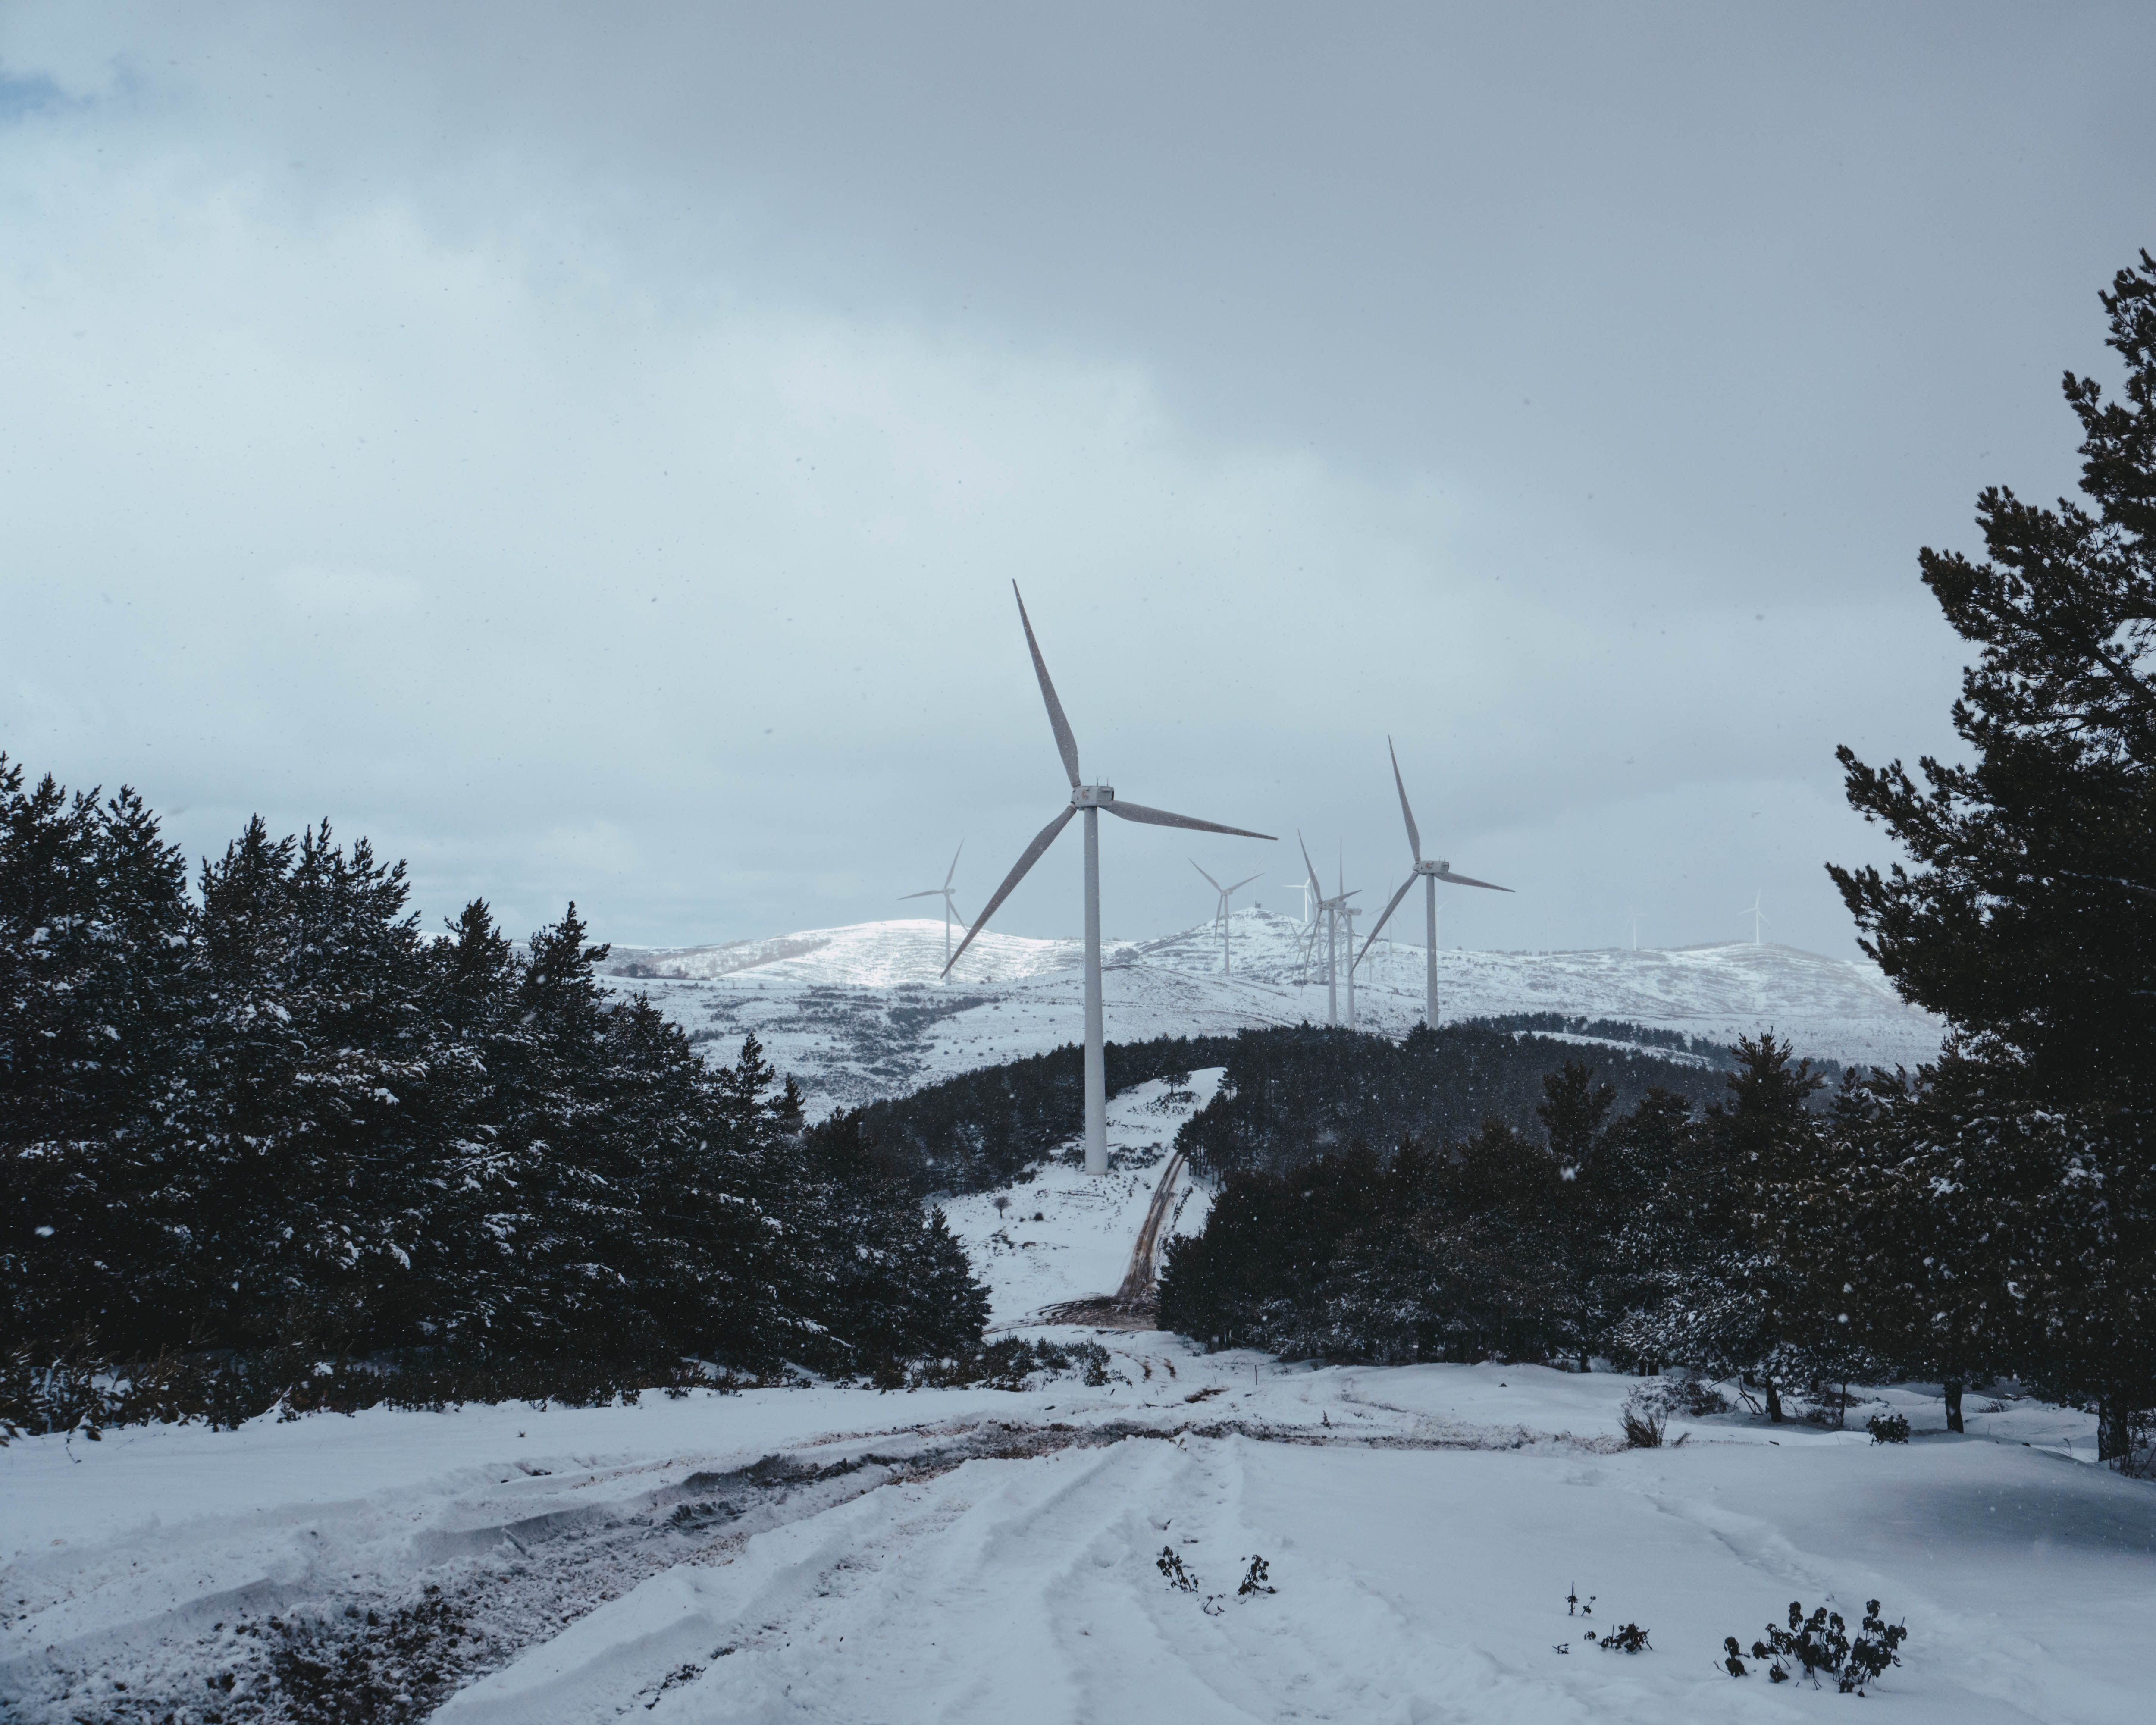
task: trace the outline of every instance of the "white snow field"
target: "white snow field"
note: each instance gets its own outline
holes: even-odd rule
[[[1594,1721],[2145,1722],[2148,1611],[2156,1595],[2156,1487],[2091,1466],[2092,1421],[2033,1401],[1971,1397],[1969,1435],[1947,1436],[1934,1386],[1884,1391],[1918,1430],[1907,1447],[1738,1414],[1671,1425],[1671,1448],[1626,1450],[1617,1433],[1630,1378],[1516,1366],[1314,1367],[1196,1349],[1167,1333],[1106,1332],[1106,1381],[889,1394],[829,1385],[690,1395],[598,1410],[504,1407],[256,1420],[238,1432],[158,1427],[0,1450],[0,1715],[12,1721],[235,1721],[289,1717],[269,1679],[276,1651],[305,1651],[345,1717],[509,1725],[613,1720],[905,1722]],[[1055,1165],[948,1212],[994,1287],[997,1327],[1117,1282],[1152,1183],[1139,1168],[1097,1182]],[[1871,1597],[1911,1628],[1903,1662],[1863,1700],[1721,1671],[1722,1636],[1748,1644],[1795,1599],[1859,1615]],[[1173,1129],[1218,1075],[1195,1073],[1187,1096],[1152,1084],[1116,1099],[1111,1126],[1119,1161],[1164,1167]],[[1650,1632],[1650,1652],[1602,1652],[1584,1636],[1632,1620]],[[1238,1596],[1252,1556],[1267,1560],[1273,1593]],[[1199,1590],[1173,1589],[1158,1566],[1164,1548],[1179,1557]],[[1595,1615],[1567,1615],[1574,1587]]]
[[[607,966],[613,987],[643,991],[692,1034],[728,1055],[744,1030],[754,1030],[776,1065],[798,1076],[816,1115],[1078,1040],[1082,1025],[1081,943],[983,933],[943,985],[944,925],[938,920],[903,920],[794,933],[773,939],[679,948],[615,947]],[[1766,943],[1661,950],[1506,952],[1440,950],[1440,1014],[1445,1019],[1548,1011],[1671,1029],[1722,1044],[1771,1025],[1804,1054],[1851,1064],[1913,1065],[1938,1053],[1939,1022],[1901,1001],[1876,966]],[[1233,974],[1223,975],[1218,926],[1209,923],[1161,940],[1105,943],[1104,1001],[1108,1038],[1122,1042],[1325,1019],[1325,989],[1304,978],[1302,926],[1294,918],[1248,907],[1232,913]],[[1357,975],[1359,1025],[1397,1037],[1424,1014],[1424,948],[1380,941]]]

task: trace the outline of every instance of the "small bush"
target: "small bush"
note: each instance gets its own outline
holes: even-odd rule
[[[1664,1444],[1668,1414],[1650,1397],[1636,1389],[1628,1397],[1620,1414],[1623,1431],[1629,1447],[1660,1447]]]
[[[866,1373],[876,1388],[886,1389],[984,1386],[1017,1393],[1033,1386],[1037,1375],[1051,1378],[1076,1371],[1088,1387],[1103,1387],[1113,1381],[1128,1381],[1110,1369],[1110,1353],[1101,1344],[1090,1339],[1065,1347],[1045,1339],[1029,1341],[1023,1337],[1003,1337],[973,1352],[919,1363],[888,1359],[872,1363]]]
[[[1897,1650],[1908,1635],[1904,1624],[1887,1625],[1880,1615],[1881,1601],[1870,1599],[1857,1635],[1852,1640],[1843,1616],[1822,1604],[1807,1616],[1799,1601],[1790,1603],[1786,1628],[1769,1623],[1763,1640],[1755,1640],[1750,1650],[1752,1658],[1768,1663],[1769,1681],[1779,1684],[1801,1675],[1820,1688],[1822,1676],[1834,1680],[1840,1692],[1865,1696],[1868,1685],[1877,1681],[1889,1667],[1901,1664]],[[1749,1674],[1735,1636],[1725,1637],[1723,1667],[1734,1677]]]
[[[1866,1427],[1874,1445],[1890,1444],[1908,1444],[1911,1429],[1906,1416],[1896,1412],[1887,1412],[1872,1415],[1867,1421]]]
[[[1640,1404],[1653,1406],[1666,1415],[1681,1414],[1696,1420],[1730,1412],[1732,1404],[1716,1385],[1707,1379],[1686,1375],[1665,1375],[1638,1386],[1632,1394]]]
[[[1110,1383],[1109,1356],[1106,1348],[1097,1342],[1089,1340],[1075,1344],[1070,1351],[1071,1359],[1082,1368],[1082,1381],[1086,1387],[1097,1388],[1106,1386]]]
[[[1239,1597],[1250,1597],[1259,1594],[1275,1594],[1278,1590],[1269,1584],[1269,1563],[1262,1556],[1254,1555],[1249,1558],[1249,1568],[1237,1591]]]
[[[1198,1579],[1188,1569],[1179,1554],[1168,1546],[1164,1546],[1155,1565],[1173,1589],[1180,1591],[1195,1594],[1200,1589]]]
[[[1584,1639],[1597,1645],[1604,1651],[1614,1651],[1635,1655],[1644,1651],[1652,1651],[1647,1631],[1635,1623],[1628,1622],[1598,1638],[1593,1630],[1587,1631]]]

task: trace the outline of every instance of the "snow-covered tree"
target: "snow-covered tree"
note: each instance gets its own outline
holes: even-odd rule
[[[2133,1281],[2150,1263],[2138,1217],[2156,1152],[2156,260],[2144,251],[2102,297],[2126,382],[2115,399],[2092,379],[2067,374],[2064,393],[2082,428],[2082,500],[2036,506],[1997,486],[1978,500],[1985,557],[1925,549],[1921,572],[1953,627],[1979,649],[1952,716],[1971,756],[1966,765],[1921,760],[1921,783],[1897,762],[1876,768],[1841,750],[1851,804],[1892,833],[1914,866],[1830,870],[1875,955],[1907,997],[1945,1016],[1958,1040],[1956,1060],[1983,1070],[1982,1081],[1947,1084],[1941,1098],[1968,1098],[1972,1114],[1935,1138],[1959,1147],[1964,1190],[1985,1190],[1983,1144],[2018,1144],[2022,1129],[1984,1122],[2061,1121],[2086,1168],[2039,1210],[2060,1223],[2102,1170],[2103,1203],[2083,1219],[2095,1276],[2112,1294],[2090,1308],[2062,1292],[2056,1312],[2025,1333],[2060,1338],[2078,1325],[2069,1368],[2046,1354],[2024,1362],[2030,1372],[2059,1368],[2071,1394],[2113,1410],[2156,1404],[2139,1334],[2125,1323],[2148,1297]],[[2106,1419],[2106,1453],[2118,1452],[2123,1415]]]

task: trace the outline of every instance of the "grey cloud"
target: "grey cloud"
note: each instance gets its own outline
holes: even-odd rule
[[[2146,233],[2151,145],[2129,122],[2156,28],[2140,10],[1820,9],[1779,19],[1707,10],[615,8],[367,7],[18,12],[0,44],[0,328],[13,359],[0,421],[7,610],[26,642],[0,682],[0,745],[78,781],[134,779],[204,850],[257,807],[287,827],[324,813],[411,860],[430,915],[480,892],[526,923],[574,893],[621,939],[710,939],[881,916],[965,834],[973,902],[1055,805],[1058,773],[1007,596],[1019,575],[1089,760],[1143,799],[1311,838],[1375,887],[1404,855],[1383,746],[1394,734],[1431,844],[1518,896],[1459,906],[1445,937],[1507,947],[1614,943],[1632,908],[1657,943],[1731,937],[1759,888],[1783,939],[1845,952],[1851,936],[1818,864],[1881,852],[1839,802],[1835,743],[1881,756],[1943,747],[1958,653],[1913,579],[1918,542],[1965,542],[1974,491],[1994,477],[2041,495],[2072,480],[2061,367],[2102,368],[2093,291]],[[1117,831],[1107,920],[1146,934],[1205,913],[1179,839]],[[1075,864],[1053,855],[998,920],[1017,932],[1069,932]]]

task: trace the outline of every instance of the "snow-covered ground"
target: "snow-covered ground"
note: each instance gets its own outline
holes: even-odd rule
[[[2156,1581],[2156,1488],[2090,1466],[2092,1421],[2040,1403],[1972,1399],[1969,1435],[1948,1437],[1932,1386],[1884,1391],[1918,1430],[1907,1448],[1738,1413],[1671,1424],[1671,1448],[1626,1450],[1617,1434],[1630,1378],[1497,1366],[1290,1367],[1246,1352],[1205,1355],[1166,1333],[1106,1332],[1108,1381],[886,1394],[831,1386],[665,1397],[611,1409],[488,1408],[256,1420],[238,1433],[159,1427],[0,1450],[0,1714],[27,1722],[282,1718],[280,1696],[321,1694],[323,1718],[440,1717],[449,1725],[650,1718],[675,1721],[1793,1720],[1859,1702],[1722,1674],[1722,1636],[1748,1643],[1795,1598],[1858,1612],[1874,1596],[1911,1625],[1905,1662],[1861,1705],[1914,1721],[2130,1721],[2148,1717],[2142,1637]],[[1114,1288],[1175,1127],[1219,1076],[1199,1071],[1183,1096],[1151,1084],[1116,1100],[1111,1141],[1123,1172],[1097,1182],[1060,1164],[948,1212],[994,1290],[996,1327],[1009,1332],[1046,1305]],[[1650,1631],[1651,1652],[1602,1653],[1584,1635],[1631,1620]],[[1237,1594],[1252,1556],[1266,1558],[1274,1594]],[[1164,1548],[1179,1558],[1199,1590],[1172,1588],[1158,1565]],[[1566,1615],[1574,1584],[1595,1616]]]
[[[1091,1295],[1114,1295],[1122,1281],[1141,1226],[1180,1124],[1213,1099],[1224,1069],[1194,1070],[1188,1088],[1177,1091],[1156,1080],[1110,1099],[1107,1119],[1114,1165],[1107,1177],[1088,1178],[1075,1158],[1047,1163],[1029,1180],[1000,1192],[969,1194],[945,1203],[946,1219],[967,1245],[979,1275],[991,1286],[991,1333],[1024,1327],[1046,1307]],[[1160,1233],[1161,1247],[1178,1235],[1201,1232],[1211,1202],[1209,1190],[1191,1180],[1179,1179],[1170,1202],[1169,1223]]]
[[[670,1015],[724,1054],[753,1029],[778,1065],[800,1077],[816,1113],[910,1090],[960,1071],[1047,1050],[1077,1040],[1083,1011],[1080,942],[983,933],[943,985],[944,925],[909,919],[709,947],[615,949],[608,966],[613,987],[644,990]],[[1548,1011],[1671,1029],[1722,1043],[1771,1025],[1806,1054],[1853,1063],[1914,1064],[1938,1052],[1938,1021],[1902,1004],[1875,964],[1827,957],[1771,943],[1659,950],[1522,952],[1440,951],[1440,1009],[1445,1019]],[[1325,989],[1305,978],[1302,927],[1293,918],[1246,908],[1231,916],[1233,973],[1223,975],[1218,927],[1211,923],[1158,941],[1106,943],[1103,997],[1110,1039],[1127,1041],[1325,1019]],[[1358,1022],[1389,1034],[1404,1034],[1424,1014],[1424,949],[1380,941],[1358,973]]]

